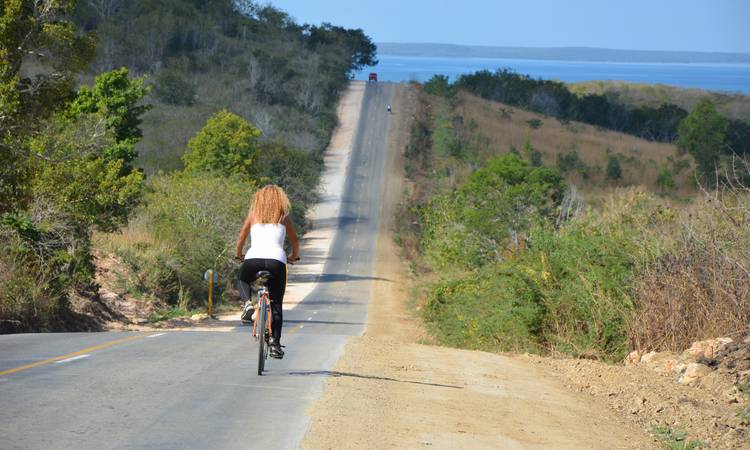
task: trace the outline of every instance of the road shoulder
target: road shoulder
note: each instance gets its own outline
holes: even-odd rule
[[[413,93],[407,85],[399,85],[394,96],[389,155],[381,231],[378,241],[372,297],[369,306],[367,330],[363,336],[350,338],[341,357],[326,381],[324,393],[310,408],[311,425],[303,443],[303,448],[414,448],[428,446],[441,448],[651,448],[653,441],[640,430],[614,416],[606,407],[581,394],[568,392],[560,381],[543,365],[508,356],[452,349],[420,344],[427,337],[405,303],[408,293],[408,270],[401,261],[391,233],[394,208],[402,196],[403,184],[401,154],[408,138]]]

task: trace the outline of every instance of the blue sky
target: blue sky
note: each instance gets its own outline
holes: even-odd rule
[[[717,51],[750,53],[750,0],[526,0],[370,0],[272,0],[270,3],[286,11],[300,22],[317,24],[327,22],[352,28],[361,28],[377,42],[421,42],[534,47],[582,46],[627,49]]]

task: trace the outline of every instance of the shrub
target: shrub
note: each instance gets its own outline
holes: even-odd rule
[[[205,298],[206,287],[202,277],[206,269],[214,269],[222,283],[231,285],[237,265],[233,258],[237,234],[247,211],[255,186],[239,179],[205,175],[173,174],[153,177],[149,182],[150,191],[146,196],[144,205],[131,227],[147,232],[147,238],[124,245],[117,252],[141,275],[144,286],[150,287],[173,304],[177,301],[180,289],[187,292],[193,306],[201,304]],[[167,284],[168,288],[153,288]]]
[[[45,269],[50,266],[45,265],[16,231],[6,226],[0,227],[0,333],[27,331],[38,329],[48,329],[49,321],[56,316],[60,304],[59,300],[62,293],[60,283],[51,284],[56,274]]]
[[[537,220],[553,216],[564,192],[564,181],[554,170],[542,167],[533,168],[527,162],[512,154],[508,154],[491,160],[485,167],[477,171],[455,192],[435,197],[423,210],[422,223],[422,243],[428,259],[438,267],[445,268],[454,266],[466,268],[484,264],[499,259],[501,251],[509,244],[518,245],[522,233]]]
[[[449,344],[498,351],[556,351],[576,356],[592,352],[603,358],[617,360],[627,352],[631,318],[634,310],[632,291],[642,263],[659,257],[661,249],[654,242],[653,230],[670,223],[671,213],[650,197],[640,194],[632,194],[610,205],[602,214],[591,213],[577,218],[557,230],[546,224],[535,225],[529,233],[527,250],[522,248],[500,261],[434,286],[426,304],[425,317],[441,340]]]
[[[623,174],[621,165],[619,159],[615,156],[610,155],[608,158],[606,170],[606,175],[607,179],[615,181],[622,179]]]
[[[93,266],[89,251],[88,228],[77,223],[68,221],[66,215],[45,204],[36,209],[33,215],[19,214],[5,214],[0,216],[0,332],[11,332],[55,329],[66,306],[66,296],[71,289],[88,286],[93,273]]]
[[[454,119],[449,103],[446,101],[441,101],[437,104],[433,118],[433,133],[432,138],[434,154],[440,157],[454,156],[460,158],[463,154],[463,144],[460,139],[458,131],[455,126]]]
[[[196,88],[194,84],[184,77],[180,71],[165,69],[160,72],[156,79],[154,93],[158,99],[167,104],[189,106],[195,102]]]
[[[657,185],[664,191],[673,188],[675,185],[674,180],[674,176],[673,171],[666,167],[661,167],[657,179]]]
[[[620,233],[621,230],[604,230],[595,228],[592,223],[585,219],[574,223],[557,233],[542,228],[532,235],[533,250],[523,255],[518,264],[524,269],[537,275],[535,279],[543,300],[546,312],[540,331],[540,337],[550,349],[577,356],[592,351],[601,356],[619,358],[627,352],[628,317],[633,305],[628,293],[628,287],[632,282],[635,266],[635,259],[631,251],[633,246],[627,233]]]
[[[574,171],[579,173],[584,179],[588,179],[590,172],[590,168],[580,157],[576,150],[572,150],[566,153],[557,153],[557,168],[562,173],[568,173]]]
[[[541,152],[533,147],[528,139],[524,144],[524,152],[527,158],[533,167],[539,167],[543,166],[543,156]],[[514,149],[512,147],[511,151]]]
[[[535,129],[539,129],[542,125],[542,121],[538,119],[534,118],[526,121],[530,128]]]
[[[488,266],[475,274],[468,275],[462,278],[438,283],[432,287],[424,311],[424,316],[431,329],[443,343],[454,346],[489,351],[520,351],[541,352],[539,332],[543,310],[539,294],[530,283],[526,275],[515,270],[492,266]]]
[[[404,153],[406,169],[407,174],[412,175],[416,172],[426,169],[429,163],[431,153],[432,137],[431,131],[428,125],[431,122],[430,117],[418,117],[412,124],[409,143],[407,145]],[[424,108],[420,108],[421,112],[424,112]]]

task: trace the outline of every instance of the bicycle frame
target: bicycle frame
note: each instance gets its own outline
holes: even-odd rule
[[[266,321],[268,334],[264,338],[271,336],[271,321],[272,323],[271,304],[267,287],[263,286],[258,290],[258,301],[255,306],[256,318],[260,317],[258,313],[260,308],[261,302],[265,302],[267,314],[267,321]],[[259,338],[257,330],[257,320],[253,321],[252,336],[258,338]]]

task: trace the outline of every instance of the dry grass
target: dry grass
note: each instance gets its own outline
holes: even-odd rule
[[[721,193],[708,193],[682,212],[673,230],[662,230],[664,242],[670,241],[676,247],[648,266],[638,278],[635,291],[636,311],[630,331],[631,347],[642,350],[666,350],[679,351],[690,346],[693,341],[722,336],[747,333],[750,328],[750,190],[744,188]]]
[[[469,132],[471,144],[483,158],[509,152],[511,145],[522,152],[527,139],[535,149],[541,152],[545,165],[556,165],[557,154],[575,151],[591,169],[587,180],[577,173],[568,174],[569,181],[574,182],[586,193],[600,193],[616,186],[642,186],[653,192],[660,192],[657,182],[660,167],[671,167],[670,158],[677,159],[676,145],[648,141],[622,133],[604,130],[593,126],[577,122],[562,123],[556,119],[480,98],[462,91],[458,97],[456,112],[463,117],[464,125]],[[675,187],[672,194],[687,195],[697,192],[692,179],[692,170],[688,168],[674,176]],[[616,183],[606,179],[606,166],[610,155],[619,157],[624,177]],[[540,121],[542,125],[535,129],[528,123],[534,120]]]

